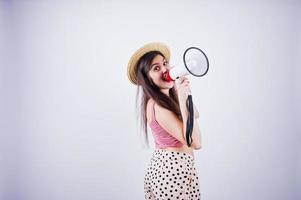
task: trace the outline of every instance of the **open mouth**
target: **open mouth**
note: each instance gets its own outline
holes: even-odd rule
[[[163,78],[162,77],[162,81],[168,83],[174,82],[171,80],[167,80]]]
[[[165,82],[172,82],[169,80],[167,80],[163,78],[161,79]]]
[[[167,71],[163,73],[162,76],[162,80],[165,82],[171,82],[172,80],[170,76],[168,71]]]

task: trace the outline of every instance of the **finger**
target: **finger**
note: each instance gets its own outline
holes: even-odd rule
[[[190,81],[189,80],[185,80],[181,83],[186,85],[190,83]]]
[[[189,79],[185,76],[182,76],[180,77],[182,81]]]
[[[183,81],[182,77],[180,77],[177,79],[179,81],[177,82],[181,84]]]
[[[181,83],[182,82],[176,81],[176,85],[175,83],[176,87],[180,87]]]
[[[180,78],[176,79],[177,84],[178,83],[182,83],[183,82],[182,77],[178,77]]]
[[[191,93],[191,90],[189,86],[186,86],[185,88],[187,92]]]

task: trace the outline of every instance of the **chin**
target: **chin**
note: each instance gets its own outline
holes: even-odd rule
[[[169,89],[173,88],[174,86],[174,81],[169,81],[171,82],[164,82],[163,81],[162,88]]]

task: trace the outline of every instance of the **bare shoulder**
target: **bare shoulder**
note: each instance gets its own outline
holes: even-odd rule
[[[153,117],[153,110],[155,114],[155,118],[157,119],[158,122],[158,119],[164,118],[165,115],[166,117],[166,112],[168,112],[168,113],[172,114],[172,112],[165,108],[161,106],[152,99],[149,99],[147,103],[146,109],[147,117],[147,121],[150,122]]]
[[[152,109],[151,108],[154,102],[154,100],[152,99],[150,99],[147,101],[146,110],[147,121],[149,124],[152,118],[152,111],[151,113]]]
[[[149,99],[147,102],[147,107],[146,105],[147,111],[150,110],[151,106],[153,105],[154,101],[153,99]]]
[[[168,120],[168,121],[172,120],[172,121],[176,119],[177,118],[175,114],[171,111],[170,110],[163,107],[158,104],[155,104],[155,107],[156,117],[165,121]]]
[[[183,124],[181,120],[177,117],[175,113],[157,104],[155,104],[155,111],[156,119],[163,129],[164,129],[174,137],[179,140],[182,144],[186,144],[183,135]]]

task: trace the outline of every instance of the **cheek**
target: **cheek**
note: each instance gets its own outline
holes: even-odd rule
[[[162,80],[163,81],[161,76],[160,75],[156,75],[158,76],[155,76],[154,82],[158,84],[162,84]]]
[[[157,74],[156,72],[154,76],[156,77],[156,79],[161,80],[162,80],[162,72],[157,72]]]
[[[152,82],[157,82],[161,80],[161,74],[159,73],[153,73],[149,75],[151,76],[149,77],[154,81]]]

